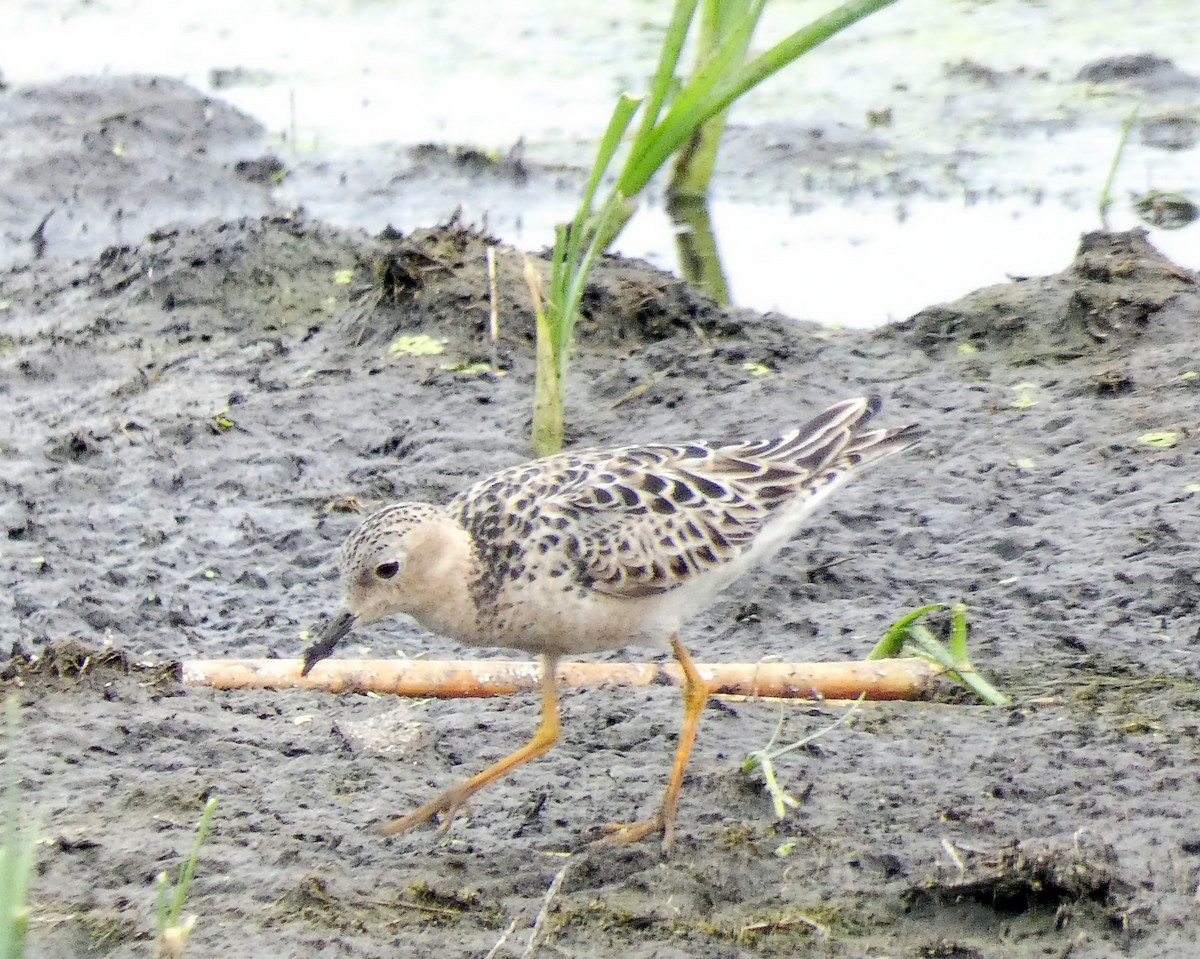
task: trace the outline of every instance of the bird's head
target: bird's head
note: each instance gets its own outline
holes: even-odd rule
[[[315,642],[304,653],[302,675],[306,675],[316,663],[332,654],[337,645],[354,629],[393,615],[412,612],[427,597],[428,587],[425,581],[447,516],[439,507],[418,503],[402,503],[389,506],[371,515],[348,538],[343,547],[340,566],[344,595],[342,611],[322,627]]]

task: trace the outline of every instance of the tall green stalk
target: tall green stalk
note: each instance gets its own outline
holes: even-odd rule
[[[674,228],[676,252],[682,277],[705,292],[718,304],[727,305],[731,300],[709,214],[707,195],[728,113],[728,108],[699,126],[675,154],[666,193],[668,213]],[[699,71],[717,51],[748,11],[750,0],[704,0],[701,10],[698,50],[694,71]],[[746,44],[735,59],[739,66],[744,62],[750,36],[746,34]]]
[[[706,195],[715,163],[715,159],[728,114],[727,108],[697,127],[676,154],[667,193],[670,201],[681,201],[687,198],[700,198]],[[736,29],[738,24],[750,11],[750,0],[705,0],[701,13],[699,37],[699,52],[695,69],[697,73],[706,62],[718,53],[722,44]],[[751,36],[747,33],[741,50],[736,53],[736,64],[742,66]]]
[[[600,253],[609,248],[634,213],[635,199],[657,171],[709,121],[720,116],[736,99],[820,43],[895,0],[852,0],[795,32],[746,64],[743,60],[767,0],[742,0],[739,13],[720,23],[720,38],[708,47],[706,58],[671,97],[681,50],[694,21],[698,0],[676,0],[647,96],[637,99],[622,94],[603,137],[581,203],[572,222],[556,228],[549,299],[537,307],[538,359],[533,432],[533,448],[541,456],[561,449],[563,430],[562,394],[579,306],[590,271]],[[638,110],[642,115],[622,166],[604,201],[595,206],[596,192]]]
[[[1112,193],[1112,188],[1121,160],[1139,111],[1139,106],[1135,106],[1124,122],[1122,129],[1101,193],[1098,204],[1098,209],[1102,230],[1109,231],[1108,212],[1113,202]]]

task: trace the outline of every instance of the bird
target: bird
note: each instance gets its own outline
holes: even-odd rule
[[[441,816],[439,834],[446,831],[465,802],[483,787],[549,750],[561,735],[556,675],[560,659],[633,645],[668,646],[681,669],[684,716],[665,792],[654,818],[614,826],[601,841],[634,842],[656,834],[665,852],[672,845],[680,792],[708,690],[679,634],[684,624],[734,581],[769,559],[796,536],[811,512],[858,471],[915,444],[923,434],[916,424],[892,430],[865,427],[882,406],[879,396],[851,398],[831,406],[797,429],[773,439],[716,446],[701,442],[633,445],[562,452],[502,470],[471,485],[443,506],[411,502],[391,504],[369,515],[343,544],[340,566],[345,601],[303,655],[301,674],[306,675],[353,630],[399,614],[469,647],[510,647],[540,656],[541,720],[529,742],[475,775],[440,792],[416,810],[381,827],[390,836]]]

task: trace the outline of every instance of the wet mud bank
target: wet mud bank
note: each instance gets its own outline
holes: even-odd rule
[[[39,837],[30,955],[151,955],[155,875],[180,861],[207,795],[221,801],[190,900],[194,953],[484,956],[511,927],[500,955],[521,955],[555,875],[568,870],[546,909],[541,956],[1175,955],[1189,948],[1200,865],[1194,798],[1200,779],[1200,375],[1200,301],[1194,276],[1162,258],[1138,233],[1087,235],[1068,270],[986,289],[879,331],[839,331],[717,306],[682,282],[634,261],[606,260],[588,294],[568,395],[571,443],[759,437],[790,426],[841,396],[880,392],[886,425],[919,422],[930,434],[919,447],[847,487],[776,562],[741,581],[691,626],[685,639],[699,659],[859,658],[897,615],[923,602],[968,602],[976,663],[1015,697],[1012,708],[976,707],[947,684],[929,703],[864,704],[857,722],[776,764],[782,785],[804,805],[777,823],[761,784],[739,772],[746,753],[767,743],[781,716],[776,703],[712,703],[704,716],[669,860],[653,846],[589,847],[598,826],[651,813],[664,783],[679,721],[678,693],[664,688],[565,692],[563,740],[550,754],[481,794],[445,839],[423,829],[384,841],[365,829],[511,750],[536,725],[537,697],[416,703],[288,691],[226,692],[182,687],[174,670],[138,666],[186,659],[300,654],[304,631],[337,606],[336,549],[363,509],[397,498],[444,500],[480,474],[527,459],[533,371],[532,326],[519,251],[498,248],[501,333],[492,373],[484,236],[459,225],[371,237],[273,207],[268,186],[254,184],[251,208],[207,209],[203,189],[185,217],[155,213],[158,188],[135,169],[119,186],[121,209],[142,206],[148,228],[80,256],[52,244],[33,258],[25,212],[4,221],[10,259],[0,279],[2,548],[4,692],[21,703],[16,769]],[[403,622],[376,626],[341,655],[450,657],[462,651]],[[841,712],[823,704],[784,710],[782,737],[795,741]],[[66,220],[75,203],[50,160],[25,171]],[[204,130],[186,117],[151,125],[145,151],[181,142],[163,129]],[[263,156],[252,137],[213,176],[241,191],[237,162]],[[366,747],[362,730],[383,726],[403,748]],[[391,348],[402,336],[439,344],[441,353]]]

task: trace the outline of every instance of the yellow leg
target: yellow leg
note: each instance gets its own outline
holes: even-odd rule
[[[675,818],[684,775],[694,743],[701,715],[708,697],[708,686],[698,672],[688,651],[679,641],[677,636],[671,636],[671,647],[683,673],[683,687],[684,715],[673,765],[666,790],[656,817],[652,820],[617,826],[611,835],[600,841],[626,843],[639,841],[652,833],[662,833],[662,850],[667,851],[672,843]]]
[[[557,657],[545,656],[542,660],[541,689],[542,694],[541,721],[533,736],[524,746],[470,778],[445,790],[407,816],[387,822],[380,830],[384,835],[396,835],[441,813],[442,819],[438,832],[445,833],[459,808],[477,791],[517,767],[541,755],[551,748],[560,736],[560,723],[556,682]]]
[[[658,816],[662,828],[664,852],[672,842],[677,806],[684,775],[694,743],[701,715],[708,698],[708,687],[698,672],[688,651],[682,645],[675,636],[670,643],[684,675],[683,695],[684,705],[684,716],[672,770]]]

